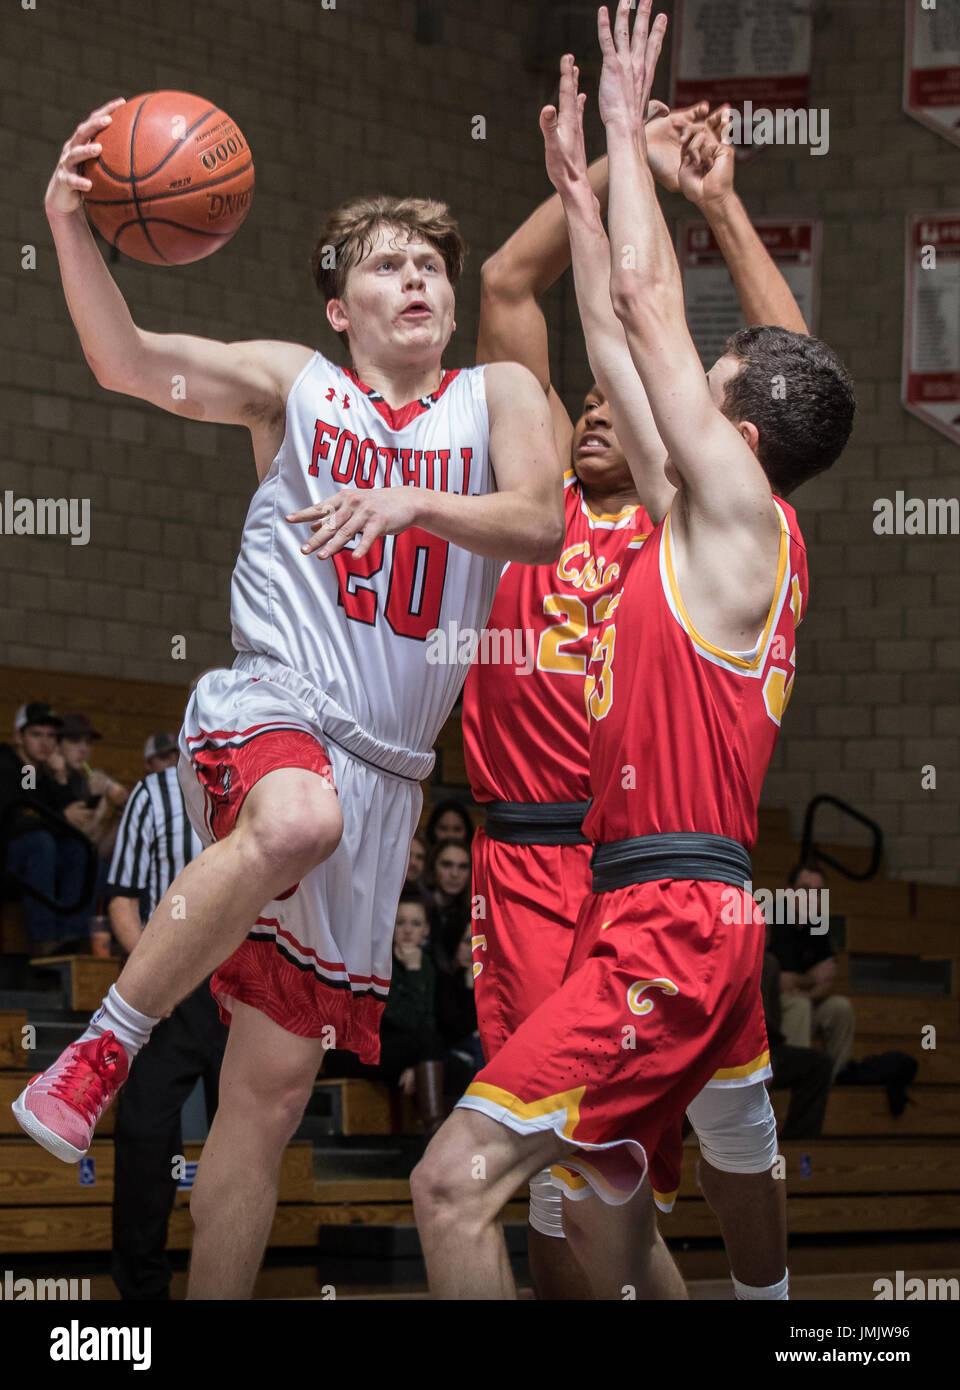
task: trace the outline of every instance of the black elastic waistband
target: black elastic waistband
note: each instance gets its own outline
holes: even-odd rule
[[[491,838],[505,843],[544,845],[583,844],[589,843],[582,834],[582,822],[592,802],[550,803],[519,803],[499,801],[488,803],[484,831]]]
[[[599,893],[635,884],[660,880],[700,880],[724,883],[741,888],[752,881],[752,868],[749,853],[742,844],[728,837],[709,834],[676,832],[630,838],[596,845],[591,859],[593,892]]]

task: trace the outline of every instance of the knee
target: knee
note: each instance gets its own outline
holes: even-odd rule
[[[242,836],[248,853],[258,860],[267,876],[298,880],[330,856],[339,844],[343,829],[343,818],[338,804],[331,794],[318,788],[318,795],[291,803],[270,803],[265,814],[263,807],[238,824],[236,833]]]
[[[424,1156],[412,1172],[410,1179],[411,1194],[418,1225],[435,1225],[448,1223],[454,1220],[469,1222],[476,1208],[481,1205],[482,1192],[486,1185],[474,1162],[459,1143],[451,1141],[442,1128],[430,1143]]]
[[[852,1026],[854,1017],[853,1005],[848,998],[841,996],[829,996],[821,1001],[817,1010],[817,1023],[819,1028],[832,1027]]]
[[[747,1086],[730,1088],[706,1087],[688,1108],[688,1114],[697,1136],[702,1156],[709,1168],[729,1173],[761,1173],[770,1170],[777,1155],[776,1120],[768,1092],[761,1081]],[[700,1170],[709,1182],[708,1171]]]

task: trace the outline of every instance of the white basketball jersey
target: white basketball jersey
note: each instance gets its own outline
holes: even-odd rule
[[[429,750],[454,703],[468,668],[458,663],[431,664],[427,634],[452,622],[480,633],[488,616],[501,566],[417,528],[378,539],[359,561],[348,547],[325,561],[299,551],[312,534],[308,523],[291,524],[284,518],[343,489],[414,485],[470,495],[490,493],[495,487],[488,456],[489,425],[481,367],[446,371],[435,394],[395,410],[350,371],[339,368],[316,351],[294,382],[287,400],[285,434],[280,450],[250,503],[231,587],[232,640],[237,652],[270,655],[319,688],[372,737],[409,750]]]

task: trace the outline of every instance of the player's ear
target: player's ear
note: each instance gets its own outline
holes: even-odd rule
[[[738,423],[737,428],[743,438],[748,445],[755,456],[758,456],[759,436],[757,427],[751,421],[742,421]]]
[[[349,326],[349,320],[342,301],[338,299],[331,299],[326,306],[326,315],[329,323],[335,332],[339,333],[347,330]]]

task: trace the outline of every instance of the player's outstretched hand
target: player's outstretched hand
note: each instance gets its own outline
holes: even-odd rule
[[[648,162],[657,182],[669,192],[678,192],[680,164],[683,145],[690,135],[703,127],[709,111],[709,105],[705,100],[684,108],[670,109],[659,102],[651,101],[648,107],[645,129]]]
[[[300,548],[305,556],[319,550],[319,558],[324,559],[343,549],[358,533],[361,537],[352,553],[356,559],[365,555],[378,537],[400,532],[417,523],[419,514],[418,501],[421,489],[413,487],[389,487],[364,490],[344,489],[328,498],[303,510],[287,515],[286,520],[294,524],[308,522],[315,535]]]
[[[714,111],[700,127],[692,129],[684,140],[679,171],[679,189],[687,199],[702,209],[720,204],[734,193],[735,148],[731,143],[723,138],[723,130],[729,119],[729,107],[721,107]]]
[[[63,146],[60,157],[46,190],[44,206],[48,216],[74,213],[82,204],[82,194],[93,186],[90,180],[83,177],[77,171],[80,164],[100,153],[101,147],[97,138],[111,122],[110,113],[126,101],[122,98],[116,98],[96,109],[76,129]]]
[[[587,95],[578,92],[579,70],[571,53],[562,56],[558,106],[544,106],[540,115],[540,126],[544,139],[547,172],[553,186],[561,194],[580,184],[589,189],[582,117]]]
[[[631,0],[619,0],[612,34],[607,8],[598,11],[598,34],[603,57],[599,91],[600,113],[606,127],[615,124],[634,132],[641,150],[645,150],[644,121],[667,20],[665,14],[658,15],[651,29],[649,23],[652,0],[637,0],[637,14],[631,38],[630,27]]]

